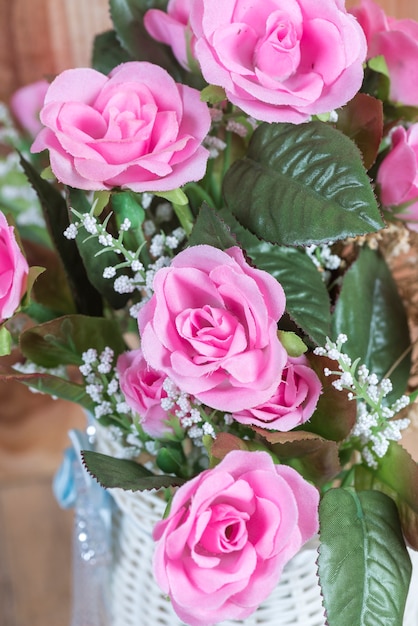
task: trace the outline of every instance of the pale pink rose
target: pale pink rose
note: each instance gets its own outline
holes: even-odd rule
[[[340,0],[257,0],[250,2],[244,0],[193,0],[190,22],[196,41],[194,50],[203,75],[208,83],[223,87],[229,100],[257,119],[269,122],[305,122],[311,115],[327,112],[348,102],[359,90],[363,77],[363,63],[366,53],[366,41],[363,31],[353,16],[348,14]]]
[[[144,25],[149,34],[158,41],[171,47],[174,55],[180,64],[186,69],[190,70],[190,60],[189,55],[193,55],[194,40],[189,27],[189,17],[193,0],[169,0],[167,7],[167,13],[158,9],[151,9],[146,12],[144,18]]]
[[[24,86],[14,92],[10,101],[10,107],[14,116],[22,128],[34,137],[41,129],[42,125],[39,118],[39,114],[44,103],[44,98],[50,84],[45,80],[40,80]]]
[[[173,260],[170,267],[161,269],[156,273],[153,286],[154,294],[140,311],[138,319],[144,356],[152,367],[167,374],[181,390],[191,394],[212,408],[231,412],[254,406],[269,399],[274,391],[287,360],[287,355],[277,336],[277,322],[285,310],[285,295],[279,283],[268,273],[251,267],[245,260],[242,251],[236,246],[224,252],[207,244],[189,248],[179,253]]]
[[[350,11],[356,17],[363,28],[368,42],[367,59],[382,55],[388,68],[390,79],[390,99],[395,102],[418,107],[418,22],[411,19],[397,19],[386,16],[382,8],[372,0],[362,0],[361,4]]]
[[[50,84],[40,116],[45,128],[38,135],[32,147],[32,153],[49,149],[51,168],[59,181],[80,189],[96,190],[120,187],[139,191],[165,191],[177,188],[188,182],[201,179],[204,175],[209,152],[201,144],[210,127],[210,115],[207,105],[200,101],[200,92],[185,85],[177,84],[167,72],[159,66],[144,62],[128,62],[118,66],[107,76],[93,69],[83,68],[64,71]]]
[[[117,362],[117,370],[119,374],[119,381],[121,390],[129,407],[138,413],[141,419],[140,423],[144,431],[152,437],[160,437],[170,430],[169,426],[165,423],[168,418],[167,412],[161,407],[161,399],[168,396],[162,387],[166,376],[149,367],[144,358],[141,350],[137,349],[120,355]]]
[[[380,191],[380,201],[385,208],[396,207],[405,203],[412,203],[402,212],[396,216],[406,221],[412,230],[418,231],[418,124],[412,124],[407,131],[402,127],[397,127],[391,135],[392,147],[381,163],[376,178]]]
[[[154,560],[155,577],[163,592],[169,595],[174,609],[180,618],[191,626],[205,626],[229,619],[244,619],[256,610],[277,585],[284,566],[318,530],[318,492],[293,469],[283,465],[275,465],[267,452],[240,451],[231,451],[215,468],[203,472],[179,488],[174,496],[168,517],[155,525],[153,537],[157,542]]]
[[[13,227],[8,225],[7,221],[4,215],[0,211],[0,323],[11,317],[19,306],[22,297],[26,290],[28,272],[29,270],[27,262],[16,241]]]
[[[283,371],[281,379],[276,390],[270,399],[266,402],[250,409],[245,409],[233,414],[234,419],[241,423],[282,432],[288,431],[306,422],[312,415],[315,409],[321,393],[321,382],[310,366],[307,358],[303,355],[296,358],[290,357]]]

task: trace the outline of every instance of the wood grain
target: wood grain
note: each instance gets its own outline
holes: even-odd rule
[[[23,484],[0,488],[0,623],[4,626],[65,626],[69,624],[71,600],[71,558],[72,512],[59,510],[51,492],[50,481],[37,479]]]
[[[94,35],[111,28],[111,24],[108,11],[108,0],[50,0],[0,0],[0,100],[7,100],[16,88],[44,77],[51,77],[65,69],[78,66],[85,66],[90,64],[91,49]]]
[[[53,76],[67,68],[89,65],[94,35],[111,28],[111,22],[109,17],[108,0],[22,0],[0,0],[0,100],[8,100],[12,92],[18,87],[41,78]],[[418,2],[414,0],[380,0],[380,4],[388,14],[397,17],[408,17],[418,20]],[[358,5],[358,0],[348,0],[347,7]]]

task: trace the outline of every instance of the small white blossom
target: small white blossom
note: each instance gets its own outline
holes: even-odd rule
[[[144,209],[148,209],[152,202],[154,195],[148,192],[144,192],[143,194],[142,192],[141,200],[142,206]]]
[[[125,218],[123,222],[120,226],[120,231],[123,232],[129,231],[129,230],[131,227],[131,221],[127,218]]]
[[[114,289],[117,293],[122,294],[132,293],[135,289],[132,279],[128,276],[122,275],[115,280],[113,285]]]
[[[162,222],[166,222],[171,220],[173,216],[173,210],[172,205],[168,202],[159,203],[156,209],[156,217],[158,221]]]
[[[113,266],[109,266],[103,269],[103,278],[107,278],[108,279],[113,278],[116,274],[116,270]]]
[[[97,222],[96,218],[93,216],[89,214],[85,214],[82,219],[82,224],[87,231],[88,232],[93,235],[95,235],[98,233]]]
[[[132,271],[136,272],[140,272],[144,271],[144,266],[140,260],[138,259],[136,259],[131,262],[131,267]]]
[[[76,224],[72,223],[65,229],[63,234],[65,238],[69,240],[73,240],[76,239],[78,231]]]

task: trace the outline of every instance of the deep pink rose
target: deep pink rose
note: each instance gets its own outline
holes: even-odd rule
[[[407,130],[400,126],[394,130],[391,137],[392,143],[391,149],[380,165],[377,175],[377,180],[380,190],[380,199],[383,206],[387,208],[394,207],[411,202],[405,211],[396,215],[405,221],[414,220],[408,224],[411,229],[418,231],[418,124],[414,124]]]
[[[0,323],[11,317],[19,306],[22,297],[25,292],[27,283],[27,279],[29,268],[26,260],[16,241],[13,227],[9,226],[4,215],[0,211]]]
[[[171,47],[174,55],[181,65],[186,69],[190,69],[190,55],[193,55],[194,39],[188,26],[191,8],[193,0],[169,0],[167,7],[167,13],[158,9],[151,9],[147,11],[144,17],[144,24],[147,31],[154,39]]]
[[[40,80],[24,86],[14,92],[10,101],[10,107],[14,116],[23,129],[29,133],[33,137],[43,128],[39,118],[39,114],[44,103],[44,98],[50,84],[45,80]]]
[[[168,517],[155,525],[154,538],[157,542],[154,560],[154,571],[156,579],[162,590],[169,595],[175,611],[181,619],[192,626],[205,626],[229,619],[245,619],[264,601],[278,583],[284,566],[318,530],[318,492],[293,469],[283,465],[275,465],[267,452],[231,451],[215,469],[206,470],[179,488],[174,496]]]
[[[279,431],[288,431],[306,422],[312,415],[316,407],[321,391],[321,383],[316,373],[312,370],[306,357],[302,356],[295,358],[290,357],[283,371],[281,379],[276,390],[270,399],[266,402],[250,409],[245,409],[233,414],[234,419],[241,423]]]
[[[327,112],[344,104],[356,94],[362,83],[366,44],[364,33],[353,16],[347,13],[341,0],[239,0],[194,0],[190,20],[192,31],[196,38],[195,53],[204,77],[208,83],[224,87],[229,100],[257,119],[262,121],[299,123],[307,120],[311,115]]]
[[[389,72],[390,80],[390,100],[407,105],[418,106],[418,22],[411,19],[397,19],[386,16],[382,8],[372,0],[362,0],[361,4],[350,11],[356,17],[363,28],[368,42],[367,59],[383,55]]]
[[[159,66],[144,62],[130,62],[119,65],[107,76],[93,69],[83,68],[64,71],[50,84],[40,116],[45,128],[38,135],[32,147],[32,153],[49,149],[51,167],[58,180],[76,188],[94,190],[122,187],[138,191],[166,191],[203,178],[209,153],[201,144],[210,127],[210,115],[207,105],[200,101],[200,92],[187,86],[175,83],[169,74]]]
[[[177,255],[169,268],[162,268],[155,275],[153,296],[140,311],[138,319],[144,356],[152,367],[167,374],[181,390],[191,394],[212,408],[232,412],[264,402],[273,394],[288,357],[277,336],[277,322],[285,310],[285,297],[282,287],[270,274],[251,267],[245,260],[242,251],[236,246],[224,252],[205,244],[186,249]]]
[[[129,406],[141,416],[140,422],[143,429],[147,434],[153,437],[160,437],[170,429],[165,422],[168,418],[167,413],[161,406],[161,399],[168,396],[162,387],[166,376],[152,369],[145,360],[141,350],[137,349],[121,354],[118,359],[117,365],[120,387]]]

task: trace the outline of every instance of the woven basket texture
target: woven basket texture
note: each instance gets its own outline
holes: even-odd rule
[[[111,626],[184,626],[176,615],[167,597],[163,594],[154,580],[152,565],[152,558],[155,545],[151,535],[153,527],[163,516],[166,503],[153,492],[129,492],[119,489],[110,490],[115,503],[114,519],[112,528],[113,558],[111,577],[111,595],[110,602],[112,607]],[[326,626],[317,574],[317,541],[313,540],[307,544],[287,565],[275,590],[252,616],[243,621],[224,621],[221,626],[235,626],[241,624],[248,626]],[[403,626],[418,626],[418,553],[410,551],[414,566]],[[113,452],[111,441],[100,438],[100,451],[109,454]]]

